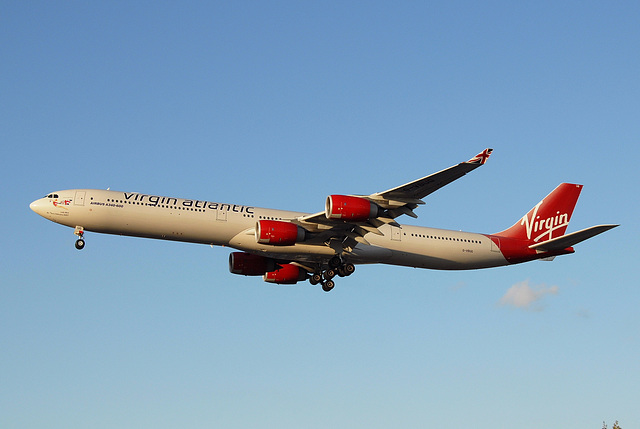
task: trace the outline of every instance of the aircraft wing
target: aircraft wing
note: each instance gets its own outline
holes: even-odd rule
[[[307,230],[318,233],[318,239],[344,238],[344,242],[351,242],[355,241],[367,244],[363,237],[366,233],[371,232],[375,234],[382,235],[378,228],[383,225],[387,224],[399,226],[393,219],[404,214],[417,218],[413,210],[425,202],[421,199],[444,186],[458,179],[484,164],[492,153],[492,149],[488,148],[469,160],[443,170],[394,188],[369,195],[351,195],[369,201],[384,209],[377,217],[359,222],[352,222],[332,219],[328,219],[325,211],[301,217],[293,221]]]
[[[472,171],[485,163],[491,154],[493,149],[488,148],[469,160],[458,164],[441,171],[388,190],[370,195],[367,198],[385,208],[390,209],[391,215],[394,218],[402,214],[407,214],[413,217],[418,217],[411,210],[421,204],[424,204],[423,198]],[[410,209],[408,210],[395,210],[403,207]]]
[[[385,199],[410,200],[419,200],[434,192],[444,186],[456,180],[485,163],[492,152],[492,149],[488,148],[469,160],[441,171],[413,181],[403,185],[381,192],[372,195],[372,197],[381,197]]]

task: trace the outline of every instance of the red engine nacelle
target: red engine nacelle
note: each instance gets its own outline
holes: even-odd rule
[[[284,264],[281,268],[275,271],[268,272],[264,274],[263,278],[265,282],[281,284],[294,284],[300,281],[306,280],[307,276],[307,272],[301,268],[296,265],[290,264]]]
[[[304,229],[295,224],[288,222],[269,220],[259,220],[256,225],[256,239],[257,243],[285,246],[294,244],[305,239],[306,233]]]
[[[326,204],[325,214],[328,219],[338,219],[348,221],[365,221],[379,216],[381,211],[380,207],[366,199],[358,197],[339,195],[331,195],[327,197]]]
[[[258,255],[241,252],[232,252],[229,257],[229,269],[231,273],[249,276],[256,276],[263,275],[268,272],[273,271],[276,267],[275,260]]]

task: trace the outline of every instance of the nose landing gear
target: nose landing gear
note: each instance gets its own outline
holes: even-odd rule
[[[84,235],[84,231],[83,227],[77,225],[73,233],[79,237],[76,241],[75,244],[76,249],[81,250],[84,248],[85,244]]]

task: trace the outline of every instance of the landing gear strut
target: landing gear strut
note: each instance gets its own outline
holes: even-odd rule
[[[79,237],[76,241],[75,244],[76,249],[81,250],[84,248],[85,244],[84,235],[84,231],[83,227],[77,225],[73,233]]]

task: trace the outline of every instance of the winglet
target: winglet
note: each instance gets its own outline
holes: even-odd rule
[[[493,150],[492,148],[488,148],[483,151],[471,159],[465,162],[468,164],[475,164],[484,165],[488,159],[491,154]]]

